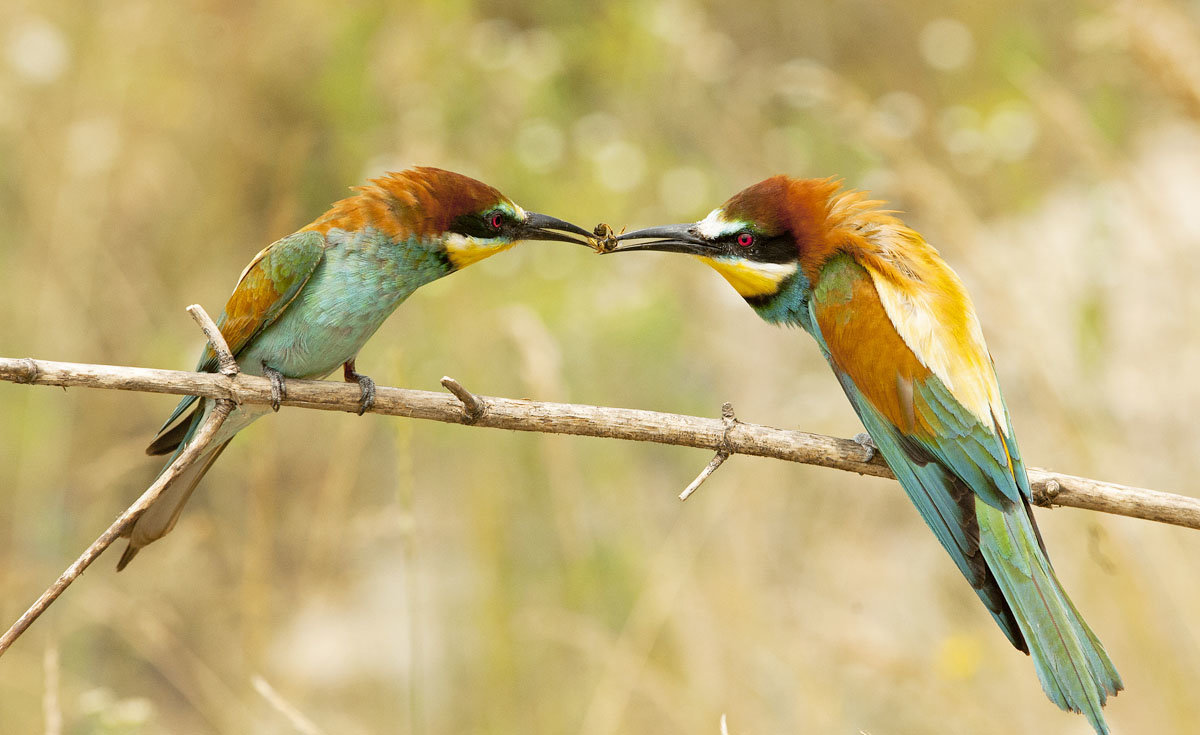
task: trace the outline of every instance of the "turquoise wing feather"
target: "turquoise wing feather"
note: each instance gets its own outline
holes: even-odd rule
[[[1007,415],[993,419],[1003,434],[982,424],[979,419],[954,398],[950,391],[940,379],[932,375],[913,384],[913,409],[929,426],[937,427],[937,433],[932,436],[917,434],[914,438],[930,453],[960,477],[985,501],[997,508],[1004,509],[1023,498],[1030,499],[1030,488],[1013,439]]]
[[[976,519],[975,496],[970,487],[936,460],[918,443],[907,437],[893,424],[878,412],[845,374],[835,370],[847,396],[882,455],[923,518],[1014,646],[1026,653],[1028,649],[1018,624],[980,549],[980,530]]]

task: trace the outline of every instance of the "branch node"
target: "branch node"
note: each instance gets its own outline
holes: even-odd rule
[[[733,453],[729,435],[734,425],[738,422],[731,402],[724,402],[721,407],[721,416],[725,429],[722,436],[721,445],[729,454]]]
[[[871,436],[866,432],[861,432],[852,437],[852,440],[866,451],[865,457],[861,460],[864,464],[872,461],[875,457],[877,453],[877,448]]]
[[[1035,500],[1037,504],[1048,507],[1052,506],[1062,489],[1061,484],[1056,480],[1050,478],[1044,485]]]
[[[14,380],[21,384],[32,384],[36,382],[40,374],[40,371],[34,358],[23,358],[20,362],[24,363],[25,372]]]
[[[721,415],[724,428],[715,456],[693,481],[683,491],[679,496],[680,501],[685,501],[734,453],[730,438],[730,433],[732,429],[738,422],[731,402],[724,402],[721,408]]]
[[[478,421],[485,414],[486,406],[480,398],[469,391],[454,379],[445,375],[441,380],[441,384],[462,403],[462,422],[469,425]]]
[[[229,377],[234,377],[241,371],[229,348],[227,343],[219,329],[200,304],[194,304],[187,307],[189,313],[204,332],[210,345],[213,349],[217,359],[220,373]]]

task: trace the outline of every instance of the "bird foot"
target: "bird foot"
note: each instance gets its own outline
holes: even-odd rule
[[[373,407],[376,394],[376,385],[372,378],[356,371],[354,359],[343,364],[344,372],[344,378],[346,382],[356,382],[360,387],[361,395],[358,415],[362,415]]]
[[[868,452],[864,462],[870,462],[876,455],[877,451],[877,447],[869,434],[865,432],[860,432],[851,439],[861,446]]]
[[[286,389],[284,377],[282,373],[263,362],[262,365],[264,376],[270,380],[271,386],[271,407],[273,411],[278,412],[280,408],[281,401],[286,397]]]

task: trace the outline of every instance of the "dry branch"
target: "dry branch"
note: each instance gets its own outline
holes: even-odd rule
[[[159,475],[148,489],[132,504],[88,547],[0,638],[0,656],[6,651],[66,589],[76,578],[118,538],[126,533],[143,513],[154,503],[179,475],[202,455],[215,436],[217,431],[236,406],[232,400],[219,398],[191,441]],[[218,327],[199,304],[190,305],[187,310],[206,335],[217,357],[221,374],[229,379],[239,375],[239,367]],[[36,374],[37,366],[34,360],[24,360],[24,364]],[[121,569],[127,559],[123,558],[117,569]]]
[[[61,595],[63,591],[147,509],[152,505],[175,478],[201,455],[235,405],[230,400],[218,400],[215,407],[188,446],[169,467],[165,469],[141,497],[115,520],[106,531],[89,546],[0,638],[0,656],[4,653],[21,634]]]
[[[482,409],[473,420],[464,410],[464,401],[448,393],[386,387],[378,387],[373,413],[511,430],[578,435],[661,443],[719,451],[727,445],[730,452],[828,467],[891,479],[890,469],[871,450],[852,440],[740,422],[727,426],[723,420],[631,409],[543,402],[471,395]],[[241,373],[233,377],[217,374],[7,358],[0,358],[0,380],[53,386],[102,388],[230,399],[234,403],[270,404],[270,381]],[[1046,507],[1070,506],[1200,529],[1200,499],[1073,476],[1035,468],[1028,470],[1036,504]],[[286,406],[358,413],[361,392],[357,385],[319,381],[288,380]]]
[[[616,438],[713,449],[717,455],[679,497],[684,500],[733,454],[741,453],[819,465],[883,477],[893,477],[872,446],[861,438],[850,440],[739,422],[730,403],[723,404],[721,420],[638,410],[476,396],[452,378],[444,377],[441,383],[451,394],[383,387],[376,390],[373,413],[505,429]],[[1,656],[59,595],[158,498],[171,482],[202,454],[236,404],[267,404],[279,409],[280,393],[268,379],[242,374],[215,324],[202,308],[195,304],[187,309],[205,332],[218,359],[220,373],[198,373],[6,358],[0,358],[0,379],[25,384],[90,387],[203,396],[215,400],[215,406],[193,439],[135,503],[128,507],[0,638]],[[1120,514],[1200,529],[1200,499],[1129,487],[1034,469],[1029,472],[1036,502],[1043,506],[1066,505]],[[283,405],[362,413],[360,387],[320,381],[289,380]]]
[[[722,421],[726,429],[721,442],[712,460],[699,474],[678,496],[681,501],[687,500],[733,453],[729,440],[729,432],[737,422],[732,403],[726,402],[721,407]],[[865,460],[872,459],[866,456]]]
[[[194,304],[187,307],[186,311],[192,316],[205,334],[217,357],[220,373],[226,376],[233,377],[239,373],[240,369],[221,331],[200,304]]]

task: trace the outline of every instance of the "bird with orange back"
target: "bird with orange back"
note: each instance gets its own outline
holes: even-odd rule
[[[373,405],[375,391],[373,380],[357,372],[354,358],[394,309],[419,287],[507,249],[522,240],[552,240],[588,245],[590,233],[568,222],[522,209],[495,188],[461,174],[420,166],[372,180],[309,225],[263,249],[244,270],[217,323],[243,373],[270,377],[275,411],[286,392],[284,378],[320,379],[342,366],[345,380],[361,385],[360,415]],[[130,540],[116,568],[123,569],[141,549],[170,531],[195,487],[235,434],[271,409],[243,404],[229,415],[203,455],[171,484],[148,510],[124,533]],[[147,450],[150,455],[173,453],[167,467],[183,450],[215,406],[213,399],[183,398]],[[215,373],[218,361],[211,346],[205,346],[196,370]]]
[[[1124,687],[1106,651],[1071,602],[1053,570],[1030,506],[1030,486],[975,310],[961,280],[921,236],[860,192],[840,191],[838,182],[776,176],[743,190],[699,222],[646,228],[621,235],[613,252],[651,250],[690,254],[715,269],[767,322],[803,328],[814,338],[880,453],[920,513],[1013,645],[1031,656],[1044,691],[1059,708],[1084,714],[1097,733],[1109,733],[1102,711],[1106,698]]]

